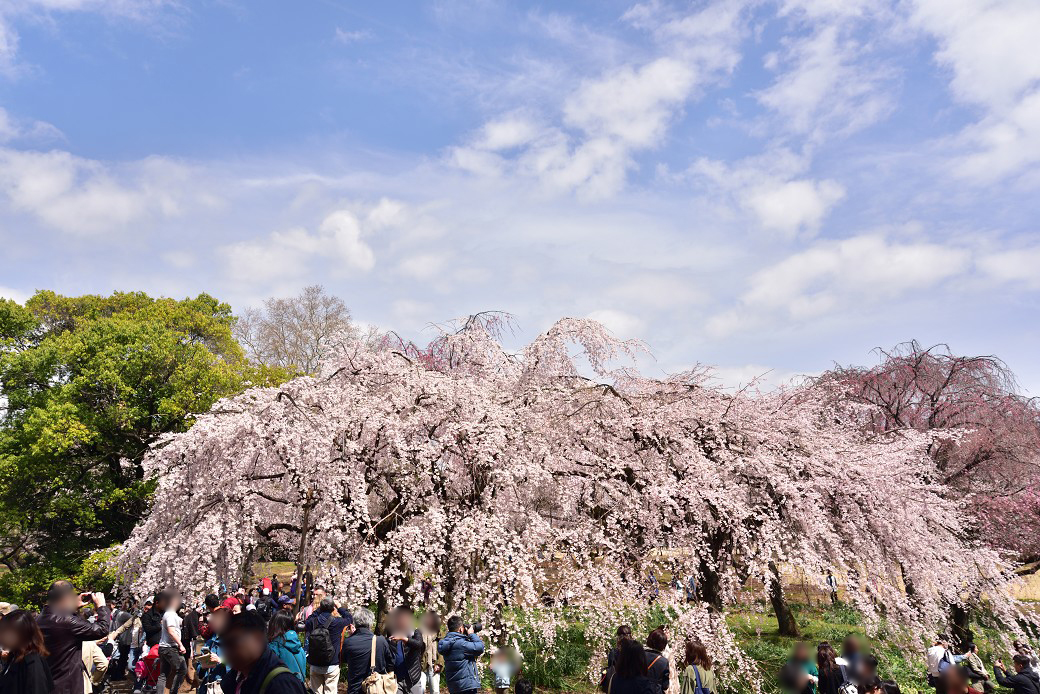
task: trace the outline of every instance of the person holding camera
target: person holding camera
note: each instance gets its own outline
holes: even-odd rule
[[[447,623],[448,633],[438,644],[438,650],[444,660],[444,675],[450,694],[475,694],[480,688],[480,680],[477,670],[476,661],[484,653],[485,647],[479,635],[483,627],[479,622],[472,625],[464,624],[462,618],[456,615],[449,618]]]
[[[87,593],[77,594],[72,584],[67,581],[57,581],[50,586],[47,595],[47,603],[38,619],[38,625],[43,635],[44,644],[48,653],[47,660],[54,682],[53,694],[84,694],[82,647],[84,641],[94,641],[107,637],[110,632],[111,618],[103,593]],[[76,613],[81,607],[92,604],[96,609],[95,623],[88,622]]]

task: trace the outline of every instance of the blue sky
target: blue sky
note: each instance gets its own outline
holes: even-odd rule
[[[840,363],[870,363],[872,348],[912,339],[1005,358],[1030,394],[1040,394],[1040,271],[1040,51],[1040,4],[1033,0],[784,0],[507,2],[495,0],[384,1],[5,0],[0,15],[0,294],[22,300],[41,287],[70,294],[134,289],[178,297],[208,291],[240,308],[320,282],[347,301],[358,319],[416,337],[429,335],[427,324],[485,309],[509,310],[519,323],[518,344],[563,315],[599,318],[619,335],[645,339],[655,355],[651,374],[711,364],[729,386],[765,373],[773,382]]]

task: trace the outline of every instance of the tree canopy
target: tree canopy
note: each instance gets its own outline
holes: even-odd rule
[[[251,368],[231,333],[234,319],[230,306],[204,294],[184,300],[154,299],[140,292],[68,297],[41,290],[22,306],[10,300],[0,300],[0,390],[3,396],[0,424],[0,561],[11,570],[72,573],[87,552],[125,540],[146,510],[154,484],[141,464],[146,453],[161,434],[186,431],[196,413],[207,411],[216,400],[240,391],[249,384],[278,381],[279,373]]]
[[[646,579],[663,547],[677,548],[682,571],[699,575],[708,602],[725,609],[749,578],[774,581],[778,562],[819,574],[829,567],[869,575],[852,600],[876,624],[884,615],[918,635],[942,622],[950,604],[987,594],[996,613],[1010,620],[1017,609],[1007,590],[1006,564],[969,533],[971,520],[961,502],[943,495],[928,449],[942,434],[916,431],[876,432],[865,424],[878,414],[874,405],[848,402],[841,389],[815,384],[767,395],[729,394],[711,388],[696,374],[647,379],[618,363],[640,346],[615,339],[597,322],[563,319],[517,354],[507,350],[495,339],[495,319],[477,318],[438,339],[428,349],[351,346],[332,358],[318,376],[296,378],[277,388],[256,388],[217,404],[188,432],[167,435],[145,462],[159,484],[151,512],[127,543],[120,569],[142,591],[169,584],[197,593],[240,574],[260,552],[273,547],[296,554],[350,602],[414,602],[422,576],[434,577],[434,600],[444,611],[468,609],[500,616],[505,605],[535,604],[548,585],[567,585],[574,605],[597,615],[646,600]],[[728,653],[725,637],[705,635],[720,658]]]

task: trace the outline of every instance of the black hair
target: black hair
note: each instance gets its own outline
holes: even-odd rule
[[[836,661],[837,656],[836,652],[829,642],[824,641],[819,644],[817,650],[817,664],[821,674],[830,674],[838,668]]]
[[[649,632],[646,643],[647,648],[657,651],[662,651],[668,647],[668,639],[664,629],[661,626]]]
[[[265,634],[267,630],[267,624],[262,616],[255,610],[244,610],[237,614],[232,614],[223,633],[229,633],[235,630],[251,631]]]
[[[634,639],[623,639],[617,644],[617,655],[614,660],[615,676],[626,678],[642,677],[646,675],[646,658],[642,644]]]
[[[1025,668],[1030,666],[1030,658],[1026,655],[1020,654],[1016,654],[1013,658],[1013,662]]]
[[[220,604],[220,598],[215,594],[208,594],[204,600],[206,608],[212,611],[214,609]]]
[[[459,615],[453,615],[448,619],[447,624],[447,628],[449,632],[459,632],[464,623],[463,620]]]
[[[521,678],[516,681],[515,688],[515,694],[533,694],[534,690],[534,684],[529,680]]]
[[[63,580],[59,580],[52,583],[47,592],[47,602],[55,602],[66,597],[71,594],[75,593],[75,589],[69,581]]]
[[[901,694],[901,690],[897,682],[893,680],[883,680],[882,683],[882,689],[885,694]]]
[[[288,612],[280,610],[273,615],[268,625],[267,637],[269,641],[273,641],[279,637],[283,636],[295,628],[295,621],[292,616]]]

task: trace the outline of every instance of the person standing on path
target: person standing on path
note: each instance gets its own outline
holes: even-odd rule
[[[78,595],[70,582],[62,580],[51,584],[47,594],[47,603],[38,619],[38,625],[43,635],[45,648],[48,652],[47,660],[54,682],[53,694],[84,694],[82,647],[83,641],[94,641],[108,637],[111,621],[110,612],[103,593],[84,593]],[[93,603],[96,609],[95,623],[91,623],[76,614],[80,607]]]

